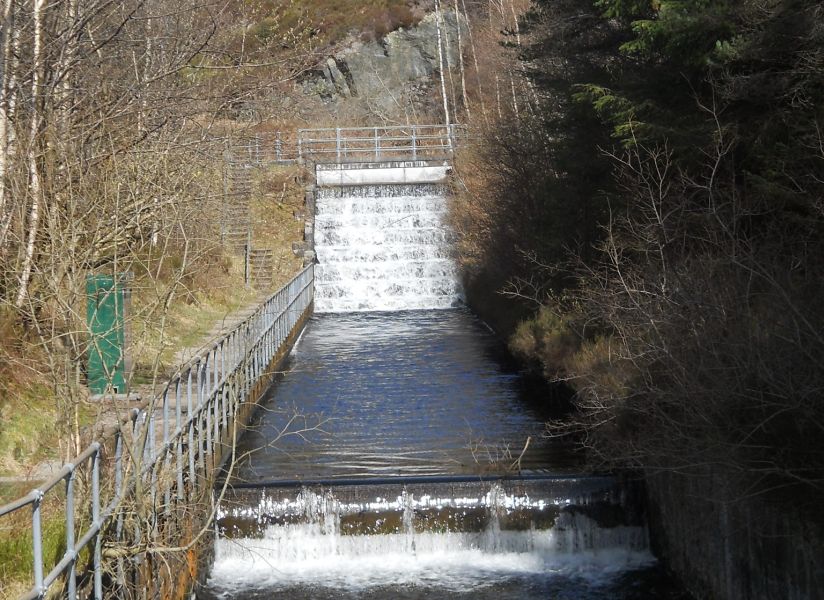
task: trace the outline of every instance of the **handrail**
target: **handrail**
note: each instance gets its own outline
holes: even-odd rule
[[[258,309],[229,332],[178,369],[159,395],[135,409],[114,428],[108,430],[44,484],[18,499],[0,507],[0,517],[31,507],[34,583],[22,599],[41,599],[60,577],[66,577],[66,598],[77,598],[77,562],[81,551],[92,544],[92,598],[103,599],[103,536],[123,536],[123,514],[119,510],[141,482],[152,499],[163,496],[165,511],[169,512],[174,501],[192,500],[210,488],[210,479],[220,466],[228,437],[234,435],[232,426],[242,403],[251,397],[252,389],[265,374],[265,369],[285,344],[313,300],[314,266],[309,265],[260,305]],[[66,493],[63,508],[66,525],[64,554],[48,573],[44,573],[42,507],[45,495],[65,481]],[[91,460],[91,489],[76,502],[76,482],[87,474],[83,467]],[[109,473],[101,467],[110,445],[114,446],[114,462]],[[112,488],[112,493],[104,508],[101,482]],[[77,531],[77,516],[88,515],[89,523]],[[187,417],[183,422],[181,404],[186,401]],[[157,440],[158,407],[162,440]],[[114,532],[104,532],[115,521]],[[172,432],[169,422],[173,417],[175,427]],[[170,400],[175,399],[173,416]],[[103,483],[100,475],[109,475]]]
[[[298,156],[300,160],[333,155],[336,163],[357,161],[368,159],[378,161],[390,159],[397,160],[409,159],[413,160],[438,159],[451,156],[460,140],[465,137],[466,130],[465,126],[454,124],[444,125],[406,125],[371,127],[298,129]]]
[[[398,159],[437,159],[451,156],[452,152],[467,136],[467,127],[460,124],[433,124],[429,125],[395,125],[383,126],[298,129],[295,133],[285,134],[279,131],[267,133],[254,133],[229,141],[230,163],[247,166],[266,164],[291,164],[323,155],[334,154],[338,162],[342,160],[349,162],[366,159],[381,160],[389,158]]]

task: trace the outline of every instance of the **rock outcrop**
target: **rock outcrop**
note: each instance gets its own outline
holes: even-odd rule
[[[320,96],[325,102],[338,102],[356,98],[374,111],[388,114],[402,112],[408,104],[427,91],[433,82],[433,75],[439,70],[438,39],[435,13],[431,13],[419,22],[417,26],[390,32],[382,40],[366,42],[357,41],[323,61],[303,83],[304,94]],[[457,18],[454,12],[445,11],[442,15],[442,38],[445,66],[452,69],[458,65],[458,27],[462,27],[461,34],[466,38],[466,25],[463,18]]]

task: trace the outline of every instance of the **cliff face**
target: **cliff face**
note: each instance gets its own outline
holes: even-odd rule
[[[321,62],[303,83],[304,94],[319,97],[325,102],[346,106],[359,105],[363,110],[382,116],[391,117],[425,110],[434,81],[433,75],[439,71],[438,38],[435,13],[427,15],[416,27],[389,32],[382,40],[366,42],[357,41]],[[453,69],[458,63],[458,26],[463,36],[467,34],[465,20],[456,18],[455,13],[446,11],[442,15],[441,31],[445,66]]]

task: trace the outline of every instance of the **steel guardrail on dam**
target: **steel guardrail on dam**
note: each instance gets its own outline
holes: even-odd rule
[[[298,129],[298,156],[301,160],[309,158],[318,162],[333,162],[338,163],[392,160],[418,160],[447,158],[451,155],[461,139],[466,136],[466,127],[458,124],[446,125],[419,125],[349,128]]]
[[[344,163],[395,160],[428,160],[450,158],[457,147],[469,136],[467,126],[459,124],[379,126],[301,129],[290,132],[279,131],[247,134],[229,139],[215,138],[226,143],[226,158],[232,163],[250,166],[273,164],[295,164],[307,160],[323,163]]]
[[[175,526],[172,514],[210,493],[212,479],[233,444],[237,430],[234,422],[243,403],[253,402],[270,364],[280,353],[313,302],[314,266],[309,265],[269,298],[247,319],[180,368],[161,394],[139,408],[131,409],[119,424],[107,430],[49,480],[16,501],[0,507],[0,518],[24,510],[31,510],[33,585],[22,599],[44,598],[52,585],[65,576],[62,597],[77,599],[78,563],[81,557],[90,564],[83,574],[90,589],[87,597],[103,599],[104,543],[124,543],[126,532],[144,541],[161,536],[172,539],[183,530]],[[66,496],[49,498],[59,504],[65,520],[65,550],[56,565],[45,573],[44,558],[44,504],[47,494],[62,486]],[[120,507],[131,502],[150,502],[152,523],[142,532],[140,519],[126,519]]]

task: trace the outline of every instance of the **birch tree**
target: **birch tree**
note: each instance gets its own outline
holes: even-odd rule
[[[9,198],[6,182],[6,174],[9,162],[11,118],[11,106],[10,97],[13,84],[13,38],[15,34],[14,22],[14,0],[3,0],[2,7],[2,24],[0,24],[0,70],[0,254],[4,248],[6,235],[11,217],[8,206]]]
[[[461,14],[458,3],[458,0],[454,0],[454,10],[457,27],[457,40],[459,67],[460,79],[461,79],[462,101],[468,120],[471,120],[471,113],[467,91],[463,53],[463,46],[461,20]]]
[[[40,223],[40,210],[42,187],[37,153],[38,135],[43,118],[42,96],[40,87],[44,69],[42,52],[43,40],[43,11],[46,0],[34,0],[33,11],[34,33],[34,46],[31,64],[32,75],[30,104],[31,108],[31,121],[26,160],[28,172],[28,197],[30,201],[29,215],[27,229],[27,238],[20,282],[15,303],[16,308],[21,308],[26,298],[30,279],[35,249],[35,243]]]
[[[444,116],[446,125],[449,125],[451,122],[448,97],[446,87],[445,72],[444,52],[442,34],[442,16],[439,0],[435,0],[437,40],[439,67],[439,72],[441,91],[443,102]],[[451,137],[450,144],[451,146]]]

